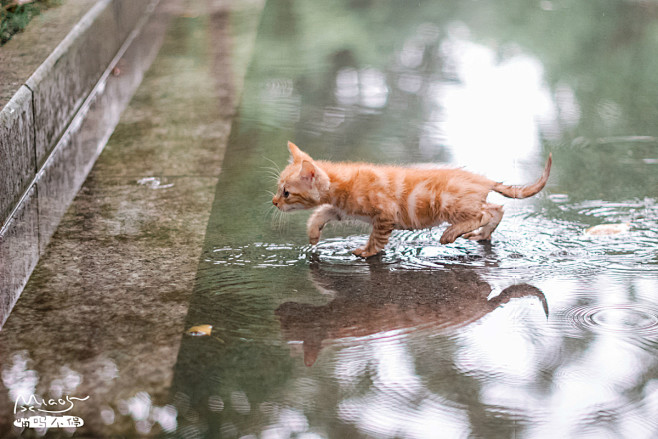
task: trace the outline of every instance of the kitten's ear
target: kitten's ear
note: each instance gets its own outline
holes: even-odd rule
[[[305,160],[307,160],[312,161],[311,157],[307,154],[303,152],[293,143],[289,141],[288,142],[288,148],[291,154],[291,156],[292,162],[296,163]]]
[[[316,169],[314,165],[310,161],[306,160],[305,159],[302,163],[302,167],[300,171],[300,178],[309,182],[312,182],[316,174]]]
[[[300,150],[293,142],[289,141],[288,142],[288,148],[290,152],[293,157],[298,156],[301,151]]]

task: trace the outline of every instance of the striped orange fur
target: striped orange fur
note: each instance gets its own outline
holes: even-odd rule
[[[288,142],[292,162],[280,173],[277,190],[272,203],[283,212],[304,209],[317,208],[309,219],[307,226],[310,243],[315,244],[319,241],[322,229],[330,221],[340,221],[346,219],[358,219],[372,224],[373,230],[366,245],[352,252],[364,258],[372,256],[383,250],[394,229],[419,229],[432,227],[444,223],[450,224],[439,240],[443,244],[452,243],[459,237],[475,240],[488,240],[504,215],[502,206],[486,202],[489,191],[495,191],[509,198],[525,198],[536,194],[543,188],[549,177],[552,159],[549,155],[543,174],[535,183],[525,186],[515,186],[505,185],[461,169],[424,169],[363,163],[316,161],[292,143]]]

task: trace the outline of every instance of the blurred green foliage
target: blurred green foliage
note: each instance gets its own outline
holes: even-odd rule
[[[28,2],[13,0],[0,0],[0,45],[3,45],[11,39],[15,34],[20,32],[25,29],[29,22],[47,8],[61,4],[61,0],[37,0]]]

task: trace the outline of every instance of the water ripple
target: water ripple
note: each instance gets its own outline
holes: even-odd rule
[[[658,271],[658,206],[653,199],[633,200],[621,202],[590,201],[568,204],[566,195],[544,199],[550,205],[541,209],[526,205],[511,205],[506,216],[490,242],[480,243],[462,239],[448,245],[438,243],[445,227],[408,231],[394,231],[384,253],[379,258],[383,263],[394,264],[406,269],[438,269],[457,264],[462,266],[511,268],[533,270],[538,278],[547,278],[561,273],[583,278],[604,269],[615,271]],[[317,246],[290,243],[256,242],[244,245],[217,247],[205,255],[205,260],[215,265],[223,265],[262,268],[292,266],[316,259],[341,265],[353,265],[363,261],[353,255],[352,250],[367,243],[368,233],[350,234],[346,232],[347,236],[323,238]],[[604,223],[623,223],[631,223],[628,233],[608,236],[590,236],[583,233],[587,228]],[[555,218],[555,209],[559,210],[560,219]]]
[[[658,335],[658,307],[651,304],[641,304],[635,303],[633,304],[603,305],[590,307],[584,306],[578,306],[571,309],[567,312],[565,317],[572,325],[581,330],[599,332],[606,332],[618,334],[624,334],[628,333],[640,336],[653,336]]]
[[[440,268],[456,264],[474,267],[489,267],[538,269],[538,277],[549,277],[559,273],[580,277],[588,276],[604,268],[616,271],[640,270],[645,271],[658,271],[658,261],[656,250],[658,246],[658,206],[653,199],[633,200],[622,202],[589,201],[580,203],[567,203],[568,196],[564,195],[547,199],[551,202],[551,209],[537,210],[531,206],[521,207],[514,205],[489,243],[479,243],[461,239],[450,245],[439,245],[440,237],[445,227],[419,230],[394,232],[381,258],[383,262],[400,265],[407,269]],[[367,241],[367,233],[343,238],[333,238],[322,240],[315,249],[321,259],[338,263],[354,263],[355,259],[350,252]],[[587,228],[604,223],[616,223],[631,222],[631,227],[628,233],[610,236],[588,236],[583,233]],[[556,207],[561,211],[560,216],[565,219],[556,219],[550,210]]]
[[[225,246],[214,248],[211,252],[207,252],[204,256],[204,261],[215,265],[244,266],[260,268],[282,267],[295,265],[302,261],[306,260],[309,246],[298,246],[293,244],[283,243],[268,243],[257,242],[239,246]]]

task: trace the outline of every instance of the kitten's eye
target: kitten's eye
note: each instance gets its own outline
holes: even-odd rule
[[[283,194],[284,198],[288,198],[290,194],[289,191],[285,190],[284,189]]]

